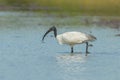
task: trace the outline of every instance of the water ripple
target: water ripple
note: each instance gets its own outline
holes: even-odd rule
[[[78,72],[83,71],[87,68],[84,66],[84,63],[87,61],[85,59],[86,57],[80,54],[73,54],[75,55],[67,54],[62,54],[64,55],[60,55],[56,56],[57,62],[59,66],[61,69],[62,70],[67,73],[77,73]]]

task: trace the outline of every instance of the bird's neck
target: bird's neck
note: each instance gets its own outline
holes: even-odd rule
[[[58,29],[54,28],[54,33],[55,39],[57,36],[57,30]]]

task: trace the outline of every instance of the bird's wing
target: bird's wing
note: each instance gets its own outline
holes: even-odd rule
[[[88,39],[84,33],[78,32],[67,32],[62,34],[62,38],[65,43],[72,43],[70,44],[74,43],[72,44],[82,43],[87,40],[88,40]]]
[[[57,34],[57,39],[60,45],[61,44],[67,44],[71,45],[84,43],[85,42],[92,41],[96,39],[97,38],[91,35],[80,32],[76,32],[74,31],[72,32],[66,32],[62,34],[58,35]]]

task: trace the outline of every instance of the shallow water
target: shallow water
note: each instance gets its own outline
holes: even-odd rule
[[[94,46],[89,48],[90,54],[87,56],[85,56],[85,44],[77,45],[75,47],[75,52],[74,54],[70,54],[70,47],[66,45],[62,45],[62,46],[58,44],[52,33],[47,36],[44,43],[41,42],[42,37],[46,30],[54,24],[58,23],[60,21],[65,23],[63,19],[64,18],[57,19],[54,17],[41,17],[40,15],[32,13],[31,14],[18,12],[0,12],[0,80],[119,80],[120,78],[120,69],[119,71],[120,65],[120,37],[116,37],[115,35],[120,33],[118,32],[120,31],[106,27],[107,28],[99,27],[95,25],[89,25],[85,26],[81,25],[75,25],[75,26],[67,24],[59,26],[57,26],[58,32],[58,33],[62,33],[68,31],[80,31],[91,34],[97,37],[97,41],[90,43]],[[53,22],[56,21],[55,23]]]

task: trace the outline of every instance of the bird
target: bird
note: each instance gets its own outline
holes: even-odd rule
[[[71,48],[71,53],[75,52],[74,51],[74,48],[73,50],[74,45],[79,44],[87,43],[86,44],[86,52],[85,56],[87,56],[88,52],[89,54],[88,49],[89,46],[88,42],[91,42],[96,40],[96,37],[90,34],[88,34],[76,31],[66,32],[58,35],[57,32],[57,28],[54,26],[52,26],[52,27],[48,29],[45,33],[42,38],[42,40],[43,42],[47,34],[51,32],[52,30],[54,32],[54,36],[57,40],[60,45],[65,44],[70,46]]]

